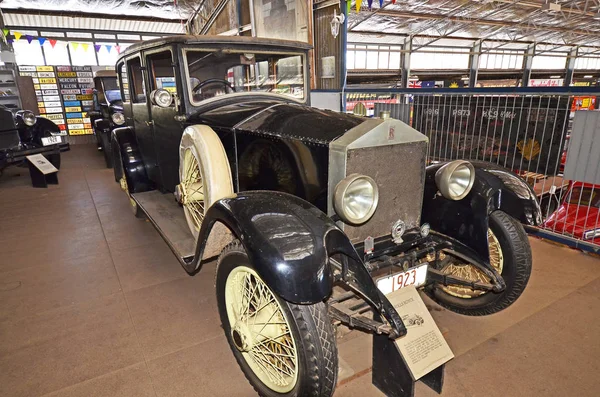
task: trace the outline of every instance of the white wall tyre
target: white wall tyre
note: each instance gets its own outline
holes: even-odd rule
[[[241,243],[237,239],[224,249],[218,259],[216,289],[219,313],[226,337],[234,356],[247,379],[261,397],[269,397],[332,396],[337,382],[338,364],[337,349],[334,330],[325,303],[321,302],[310,305],[299,305],[284,301],[275,294],[271,290],[252,267]]]
[[[181,183],[177,186],[180,201],[183,205],[186,220],[192,234],[197,238],[205,214],[208,209],[215,201],[233,195],[232,175],[226,153],[218,136],[210,127],[202,125],[195,125],[186,128],[181,139],[179,152],[180,158],[179,174]]]

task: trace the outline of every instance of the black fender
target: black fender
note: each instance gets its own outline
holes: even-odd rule
[[[521,178],[505,168],[489,163],[478,161],[472,161],[475,171],[475,179],[474,184],[469,194],[461,200],[450,200],[445,198],[439,193],[435,180],[435,172],[446,163],[435,164],[426,168],[426,172],[421,222],[428,222],[433,230],[453,238],[471,248],[487,263],[489,258],[487,235],[489,216],[493,211],[500,210],[527,225],[540,225],[542,221],[540,208],[532,188]]]
[[[340,254],[344,257],[342,273],[343,281],[388,320],[399,336],[406,332],[402,321],[393,307],[376,286],[351,242],[329,217],[316,207],[301,198],[285,193],[269,191],[248,191],[215,202],[207,211],[199,233],[194,260],[184,266],[191,275],[200,270],[203,251],[213,225],[217,222],[223,223],[242,243],[254,268],[271,289],[284,300],[299,304],[312,304],[323,301],[330,296],[335,281],[330,259],[331,255]]]
[[[94,121],[94,128],[96,133],[109,133],[111,124],[109,120],[103,118],[99,118],[95,120]]]
[[[118,182],[123,175],[126,177],[128,189],[130,194],[147,191],[152,189],[153,185],[147,176],[141,153],[138,147],[134,132],[130,127],[121,127],[113,130],[111,136],[111,150],[115,161],[114,168],[115,180]],[[118,161],[120,157],[121,161]]]

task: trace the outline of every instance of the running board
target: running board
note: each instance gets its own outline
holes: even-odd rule
[[[195,255],[196,242],[190,231],[182,208],[177,202],[173,194],[169,193],[164,194],[157,190],[132,194],[131,196],[137,204],[143,211],[176,256],[184,263],[188,263],[192,261]]]

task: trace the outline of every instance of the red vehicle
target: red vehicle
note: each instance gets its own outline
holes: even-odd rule
[[[550,215],[543,224],[543,228],[562,234],[567,234],[579,239],[600,245],[600,185],[596,185],[582,182],[571,182],[564,200],[557,210]]]

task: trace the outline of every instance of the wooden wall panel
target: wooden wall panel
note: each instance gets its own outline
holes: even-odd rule
[[[338,5],[332,5],[332,6],[320,9],[314,11],[314,35],[315,39],[314,46],[314,58],[316,73],[316,89],[328,89],[341,90],[342,86],[343,78],[340,74],[341,66],[341,58],[344,53],[342,50],[342,31],[335,39],[331,33],[331,27],[330,23],[334,15],[334,10],[339,15],[341,11]],[[323,78],[323,57],[335,57],[334,78]]]

